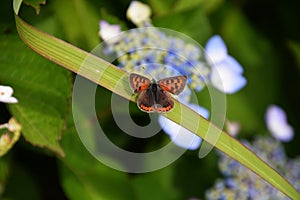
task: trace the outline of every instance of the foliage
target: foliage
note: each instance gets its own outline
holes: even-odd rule
[[[71,96],[74,75],[67,70],[43,58],[32,51],[19,38],[15,27],[11,1],[2,2],[0,21],[1,26],[0,45],[0,84],[13,86],[15,95],[20,100],[18,104],[0,107],[0,124],[7,122],[12,114],[22,126],[22,137],[9,153],[0,159],[0,195],[5,199],[55,199],[154,199],[175,199],[204,198],[206,190],[212,185],[219,174],[216,164],[216,157],[212,152],[205,159],[199,159],[196,151],[187,152],[178,160],[164,169],[144,174],[128,174],[111,169],[96,160],[87,152],[76,133],[72,117]],[[153,10],[153,24],[185,33],[203,45],[212,34],[221,34],[228,46],[230,52],[244,66],[248,84],[246,88],[237,94],[227,96],[228,119],[238,121],[242,126],[240,138],[266,134],[263,117],[266,107],[274,102],[283,106],[289,114],[290,121],[296,132],[299,132],[299,94],[297,90],[299,83],[299,41],[299,34],[295,34],[295,24],[291,23],[297,16],[296,6],[287,1],[283,6],[274,2],[273,8],[265,1],[254,16],[254,12],[261,2],[245,1],[240,5],[233,1],[173,1],[148,0],[149,4]],[[47,2],[26,0],[27,4],[33,6],[36,10],[29,6],[22,5],[20,16],[34,26],[89,52],[100,40],[98,33],[98,21],[102,19],[121,24],[128,29],[133,26],[125,17],[125,13],[130,1],[98,1],[94,0],[62,1],[55,0]],[[169,139],[164,135],[143,141],[128,138],[116,127],[111,127],[110,102],[111,94],[99,86],[97,94],[99,102],[97,106],[100,120],[110,132],[113,140],[127,148],[142,151],[157,148]],[[294,156],[299,155],[299,136],[286,145],[288,152]],[[204,105],[210,105],[209,95],[204,92],[198,95]],[[147,117],[139,112],[134,112],[135,118],[147,121]],[[272,16],[277,16],[276,23],[270,23],[274,20]],[[21,196],[15,193],[16,190],[20,191]]]

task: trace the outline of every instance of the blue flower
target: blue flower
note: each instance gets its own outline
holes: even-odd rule
[[[106,20],[101,20],[99,23],[99,35],[105,42],[110,43],[112,44],[117,42],[120,38],[115,36],[118,36],[121,32],[121,27],[118,25],[112,25],[105,21]]]
[[[179,97],[180,101],[207,119],[209,112],[200,106],[190,103],[192,89],[198,92],[204,88],[208,79],[217,88],[226,93],[233,93],[241,89],[246,84],[246,80],[242,75],[243,69],[239,63],[232,57],[228,55],[225,44],[219,36],[212,37],[208,42],[206,48],[208,55],[205,55],[201,47],[181,36],[166,30],[147,26],[150,24],[149,13],[144,16],[140,11],[136,11],[136,7],[145,5],[132,2],[130,13],[134,15],[129,19],[143,19],[135,24],[140,27],[144,26],[144,28],[132,29],[122,33],[122,37],[116,43],[108,43],[103,50],[117,56],[118,66],[128,72],[132,72],[144,74],[150,78],[158,79],[179,75],[188,75],[188,87],[183,91]],[[191,132],[162,116],[159,116],[159,123],[166,134],[168,134],[173,142],[179,146],[188,149],[194,149],[198,148],[202,140]]]
[[[141,73],[156,79],[168,76],[183,75],[187,75],[189,78],[188,83],[191,88],[197,91],[202,90],[205,85],[205,81],[209,73],[209,68],[203,61],[204,57],[199,47],[190,43],[185,43],[182,39],[169,35],[162,29],[151,27],[144,27],[146,28],[133,29],[123,32],[121,36],[117,42],[107,44],[104,49],[104,53],[110,53],[117,56],[119,67],[129,72]],[[160,67],[156,66],[160,65]]]
[[[165,133],[169,135],[173,143],[174,143],[178,146],[186,149],[193,150],[197,149],[200,145],[202,141],[202,139],[198,136],[183,127],[168,119],[161,115],[160,115],[158,120],[160,125]],[[204,108],[196,104],[188,103],[187,103],[183,100],[180,101],[205,118],[209,118],[209,112]],[[180,97],[179,102],[181,98],[182,100],[182,97]]]
[[[216,35],[216,36],[211,37],[207,43],[205,48],[206,52],[206,61],[210,64],[211,68],[210,77],[209,76],[210,81],[214,87],[221,91],[225,93],[231,94],[236,92],[243,88],[246,85],[247,81],[242,75],[243,69],[241,65],[232,57],[228,55],[227,48],[224,42],[220,36]]]
[[[257,199],[276,199],[280,200],[285,199],[290,199],[275,188],[238,162],[230,158],[223,153],[219,152],[220,157],[218,162],[220,170],[224,177],[224,179],[217,180],[214,186],[206,192],[206,199],[250,199],[248,200]],[[259,137],[254,140],[252,144],[244,140],[243,143],[260,157],[268,163],[288,180],[296,189],[300,190],[300,173],[299,169],[300,163],[300,158],[289,160],[286,155],[283,147],[281,143],[269,137]]]
[[[281,141],[287,142],[291,140],[293,138],[294,134],[293,128],[288,124],[286,115],[284,111],[279,107],[275,105],[270,105],[267,110],[266,113],[265,118],[268,130],[269,130],[272,135],[272,136]]]

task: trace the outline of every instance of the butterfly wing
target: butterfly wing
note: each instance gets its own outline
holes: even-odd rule
[[[151,82],[151,81],[147,78],[138,74],[133,73],[131,74],[130,75],[130,85],[134,93],[140,93],[140,92],[145,90],[150,86]]]
[[[151,112],[155,112],[155,101],[153,93],[151,90],[145,90],[141,92],[137,100],[137,104],[138,106],[142,111],[150,113]]]
[[[175,76],[173,77],[167,78],[159,80],[157,83],[162,90],[169,92],[176,95],[180,94],[184,89],[187,81],[187,76]]]
[[[157,97],[156,96],[157,101],[155,105],[154,104],[155,110],[156,112],[161,113],[167,112],[171,110],[174,106],[174,103],[172,99],[170,94],[166,91],[163,90],[159,88],[156,93]]]
[[[174,103],[171,96],[169,92],[176,95],[182,92],[186,84],[187,80],[187,76],[178,76],[162,79],[155,84],[155,80],[152,84],[151,81],[147,78],[138,74],[132,73],[130,76],[130,85],[134,93],[140,93],[140,94],[137,100],[137,104],[140,109],[145,112],[155,112],[162,113],[170,111],[174,107]]]
[[[143,111],[146,112],[150,113],[151,112],[155,112],[162,113],[170,111],[174,106],[174,103],[169,93],[160,89],[158,90],[157,90],[156,94],[154,94],[152,90],[150,90],[142,91],[139,96],[137,102],[138,107]],[[154,95],[157,95],[156,98]]]

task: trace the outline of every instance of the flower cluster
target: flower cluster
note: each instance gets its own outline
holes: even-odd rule
[[[224,179],[216,181],[216,182],[212,188],[206,192],[206,199],[255,199],[288,199],[287,197],[275,188],[238,162],[230,158],[223,153],[219,153],[220,157],[219,162],[219,168],[224,177]],[[283,147],[279,141],[269,137],[258,137],[251,144],[245,140],[243,143],[260,157],[283,175],[294,187],[300,191],[300,173],[299,169],[300,163],[300,157],[293,160],[289,160],[286,155]]]
[[[232,57],[228,54],[226,46],[220,36],[214,36],[208,40],[205,49],[194,42],[185,38],[180,34],[175,34],[169,30],[152,27],[150,18],[151,12],[149,6],[134,0],[130,5],[127,11],[127,16],[138,28],[121,33],[117,25],[111,25],[104,21],[100,21],[100,29],[99,34],[105,43],[104,54],[109,55],[114,55],[117,59],[119,67],[129,72],[135,72],[147,75],[152,78],[158,79],[178,75],[188,75],[188,86],[177,99],[197,112],[204,117],[208,118],[209,112],[200,106],[190,102],[192,90],[199,92],[209,83],[219,90],[225,93],[231,94],[237,92],[245,86],[247,81],[242,75],[243,69],[239,63]],[[174,143],[184,148],[191,149],[196,149],[201,144],[201,139],[182,127],[177,126],[172,122],[160,115],[159,122],[164,131],[168,134]],[[118,30],[120,34],[117,35]]]

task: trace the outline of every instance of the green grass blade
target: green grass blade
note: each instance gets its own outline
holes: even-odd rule
[[[88,79],[129,100],[133,100],[128,81],[128,75],[123,71],[110,64],[103,60],[65,42],[43,32],[29,25],[16,15],[16,24],[19,34],[22,39],[28,46],[41,55],[50,60]],[[219,149],[251,170],[288,196],[293,199],[300,199],[300,195],[294,187],[290,184],[266,163],[256,156],[256,155],[243,145],[226,133],[222,131],[211,123],[187,107],[176,101],[174,110],[166,115],[168,118],[186,128],[212,144]],[[98,73],[102,73],[101,79],[98,81]],[[120,81],[122,80],[121,86],[116,87]],[[84,62],[87,56],[89,57],[88,61]],[[209,138],[206,138],[206,134],[209,134]],[[219,140],[215,141],[216,137]]]

